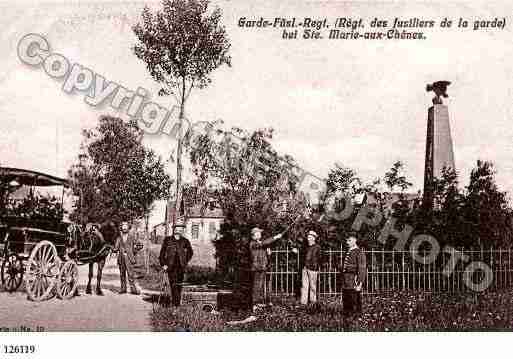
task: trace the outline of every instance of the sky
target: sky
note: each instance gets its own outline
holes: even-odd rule
[[[212,74],[212,84],[207,88],[193,91],[186,111],[193,122],[222,119],[227,126],[236,126],[251,130],[270,126],[275,129],[274,145],[280,152],[292,155],[302,168],[324,178],[335,162],[354,169],[365,182],[380,176],[397,160],[403,161],[414,190],[422,189],[424,164],[427,111],[433,95],[425,90],[426,84],[441,80],[451,80],[446,101],[449,110],[456,165],[462,185],[467,185],[470,172],[477,159],[491,160],[496,164],[498,184],[505,190],[513,192],[512,134],[513,86],[513,39],[511,31],[513,5],[506,2],[439,2],[246,1],[221,0],[212,2],[223,10],[223,19],[231,44],[232,67],[221,67]],[[40,68],[32,68],[20,62],[16,53],[17,43],[27,33],[38,33],[46,36],[52,50],[131,90],[141,87],[148,89],[156,102],[171,109],[175,103],[172,97],[157,97],[158,86],[131,50],[136,41],[130,27],[139,20],[143,6],[160,7],[159,2],[54,1],[41,3],[5,1],[0,3],[0,44],[0,113],[4,127],[0,133],[1,165],[28,168],[63,176],[78,154],[82,129],[94,127],[100,115],[111,114],[127,118],[125,112],[116,112],[108,107],[92,107],[84,103],[84,93],[67,94],[61,90],[62,82],[51,78]],[[363,18],[367,23],[376,18],[391,20],[396,17],[407,20],[414,17],[440,22],[445,16],[455,22],[461,17],[469,20],[469,29],[429,29],[425,40],[375,41],[281,39],[281,29],[240,28],[237,24],[241,17],[257,20],[261,17],[327,18],[329,23],[338,17]],[[166,135],[147,135],[144,142],[166,158],[176,144]],[[507,19],[505,29],[472,30],[475,19],[492,20],[496,17]]]

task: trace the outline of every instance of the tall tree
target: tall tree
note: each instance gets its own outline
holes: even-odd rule
[[[346,167],[339,163],[335,163],[335,167],[329,170],[328,177],[326,183],[326,195],[329,196],[335,193],[343,193],[348,195],[352,197],[356,194],[362,192],[362,183],[353,169]]]
[[[412,186],[412,183],[407,180],[404,174],[405,165],[400,161],[396,161],[392,166],[385,174],[384,178],[384,182],[388,188],[391,193],[398,188],[402,193],[407,189]]]
[[[466,222],[463,215],[463,208],[465,201],[465,195],[459,187],[458,176],[457,172],[450,168],[443,167],[440,177],[433,178],[433,189],[434,207],[429,216],[425,216],[423,209],[419,208],[416,214],[417,226],[418,230],[423,230],[433,235],[438,241],[441,246],[447,244],[456,247],[464,246],[468,244],[468,233],[474,231],[471,227],[470,223]]]
[[[295,166],[292,158],[288,156],[281,156],[271,147],[272,130],[267,129],[258,130],[250,133],[235,127],[227,131],[221,128],[220,124],[216,124],[213,130],[192,139],[188,145],[189,152],[196,180],[196,195],[203,201],[205,191],[223,211],[225,220],[221,230],[221,239],[216,242],[216,251],[220,262],[223,266],[239,269],[246,267],[248,258],[245,250],[249,236],[249,229],[256,224],[268,233],[275,233],[293,224],[287,233],[289,239],[296,239],[302,231],[303,225],[309,221],[305,198],[296,189],[298,178],[294,170]]]
[[[160,158],[151,150],[145,148],[141,142],[141,131],[134,121],[127,123],[118,118],[102,116],[96,128],[83,131],[84,140],[82,146],[83,152],[79,156],[79,160],[68,170],[74,192],[80,199],[71,215],[72,219],[82,223],[100,221],[110,219],[116,222],[123,220],[131,221],[144,218],[150,211],[155,200],[167,198],[171,180],[164,170],[164,165]]]
[[[159,95],[173,95],[180,107],[177,155],[177,175],[175,209],[173,213],[177,210],[176,206],[181,202],[182,148],[181,137],[182,125],[185,114],[186,103],[193,88],[202,88],[208,85],[211,81],[209,76],[212,71],[224,64],[231,66],[231,59],[228,53],[230,46],[225,29],[221,24],[221,10],[216,7],[211,13],[207,13],[209,0],[163,0],[162,9],[152,14],[149,8],[145,7],[142,13],[142,21],[134,26],[133,30],[139,41],[133,48],[135,55],[146,63],[147,68],[153,78],[162,85]]]
[[[465,201],[464,212],[466,221],[471,224],[473,229],[469,235],[472,240],[474,245],[511,245],[512,236],[510,223],[511,217],[511,210],[508,203],[506,193],[500,190],[495,180],[495,176],[496,172],[492,163],[488,161],[478,160],[475,168],[471,171],[469,184],[466,189],[467,193]]]
[[[294,170],[295,164],[291,156],[280,156],[273,148],[270,141],[272,137],[272,129],[262,129],[249,133],[238,128],[233,128],[227,131],[223,130],[218,126],[214,131],[198,136],[188,144],[189,152],[196,180],[196,185],[200,193],[207,191],[217,196],[218,201],[227,215],[233,216],[237,222],[252,224],[273,221],[273,214],[285,214],[291,211],[289,200],[295,196],[298,178]],[[273,224],[269,224],[270,230]]]

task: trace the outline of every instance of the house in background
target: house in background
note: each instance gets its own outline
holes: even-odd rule
[[[185,213],[179,219],[185,218],[185,224],[186,226],[184,235],[189,239],[194,252],[193,258],[191,260],[190,265],[214,268],[216,267],[215,248],[213,242],[217,237],[224,217],[221,209],[212,203],[203,208],[199,205],[184,209]],[[153,236],[158,243],[161,243],[165,235],[165,221],[153,227]],[[174,202],[169,202],[168,207],[168,222],[171,226],[173,216]],[[172,234],[171,227],[167,233]]]
[[[172,234],[172,229],[173,215],[175,202],[169,201],[164,207],[164,221],[153,226],[152,229],[152,240],[156,243],[161,244],[166,234],[166,225],[165,218],[167,214],[168,219],[167,224],[168,222],[168,232],[167,230],[168,235]],[[176,218],[179,219],[181,218]]]
[[[224,218],[221,208],[207,206],[207,208],[202,209],[201,206],[196,206],[187,210],[186,221],[186,227],[185,232],[190,241],[194,251],[194,255],[190,264],[215,268],[216,264],[215,249],[213,242],[217,237],[220,230],[220,226]]]

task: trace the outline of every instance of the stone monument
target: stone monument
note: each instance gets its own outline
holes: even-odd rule
[[[451,83],[447,81],[439,81],[432,84],[428,84],[426,88],[428,92],[433,91],[436,96],[432,99],[433,105],[428,110],[425,163],[424,186],[423,205],[425,209],[430,211],[434,207],[433,179],[441,177],[443,167],[455,169],[454,156],[452,140],[450,128],[448,107],[443,104],[442,97],[447,98],[447,87]]]

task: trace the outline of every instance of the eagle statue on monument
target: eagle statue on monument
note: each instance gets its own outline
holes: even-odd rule
[[[435,104],[443,104],[441,97],[445,97],[446,98],[448,97],[447,92],[447,87],[452,83],[448,81],[437,81],[432,84],[428,84],[426,87],[426,91],[428,92],[432,91],[434,92],[436,96],[432,99],[434,105]]]

